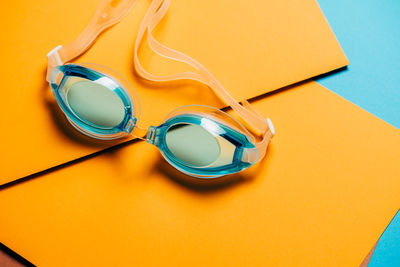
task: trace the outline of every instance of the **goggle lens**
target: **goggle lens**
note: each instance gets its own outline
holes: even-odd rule
[[[75,113],[78,116],[84,120],[101,128],[112,128],[118,126],[123,121],[125,114],[124,104],[119,96],[113,91],[98,82],[88,81],[76,81],[66,88],[66,96],[67,102],[70,107]]]
[[[216,136],[213,135],[201,126],[192,124],[180,123],[174,125],[168,129],[165,140],[168,148],[175,157],[188,164],[198,167],[206,167],[214,163],[219,157],[221,153],[221,149]]]

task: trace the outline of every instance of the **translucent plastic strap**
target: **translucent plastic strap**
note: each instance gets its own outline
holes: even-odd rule
[[[94,15],[88,25],[78,37],[72,42],[65,46],[59,46],[54,49],[47,55],[48,60],[47,81],[52,69],[57,66],[66,63],[85,52],[90,46],[99,34],[107,28],[121,21],[128,13],[131,8],[138,0],[101,0],[101,1]]]
[[[208,86],[225,102],[245,121],[257,131],[263,135],[262,140],[256,144],[259,154],[259,159],[263,158],[265,154],[268,145],[274,133],[274,130],[271,121],[264,118],[250,106],[250,104],[246,101],[241,105],[227,92],[217,80],[205,67],[195,60],[188,56],[182,53],[167,47],[156,40],[152,34],[153,30],[167,12],[171,0],[153,0],[141,24],[136,41],[134,51],[134,64],[138,75],[147,80],[162,82],[186,79],[198,81]],[[149,73],[143,68],[138,57],[138,51],[145,34],[147,30],[147,40],[150,47],[154,52],[163,57],[182,62],[187,64],[198,70],[198,73],[192,72],[185,72],[162,76]]]

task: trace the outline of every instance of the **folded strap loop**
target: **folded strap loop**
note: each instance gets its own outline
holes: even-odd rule
[[[137,1],[138,0],[101,0],[101,1],[94,15],[91,20],[87,26],[79,36],[72,42],[64,47],[62,51],[62,59],[67,62],[80,55],[86,51],[101,32],[115,24],[119,22],[128,14],[130,10]]]
[[[47,77],[46,78],[49,82],[51,71],[57,66],[70,61],[85,52],[95,40],[101,32],[122,20],[129,12],[137,0],[102,0],[97,8],[96,12],[89,23],[79,36],[73,41],[65,46],[59,46],[54,49],[47,55],[48,59]]]

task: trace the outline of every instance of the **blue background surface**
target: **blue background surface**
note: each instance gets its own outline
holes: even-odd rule
[[[317,0],[320,6],[350,62],[348,69],[316,80],[324,86],[364,109],[400,129],[400,0]]]
[[[399,246],[400,238],[400,211],[398,211],[395,217],[390,224],[381,237],[377,245],[374,253],[372,256],[368,267],[392,267],[390,266],[396,267],[400,266],[400,250],[399,252],[400,244]]]
[[[400,0],[317,0],[350,62],[349,67],[345,70],[317,79],[319,83],[357,105],[396,127],[400,129]],[[379,241],[370,262],[369,267],[388,266],[400,266],[400,213],[399,211]]]

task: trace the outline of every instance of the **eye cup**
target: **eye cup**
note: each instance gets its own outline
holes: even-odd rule
[[[207,179],[238,172],[251,166],[257,161],[258,155],[257,149],[253,143],[254,139],[249,136],[243,126],[233,118],[226,113],[212,107],[199,105],[189,105],[172,111],[165,119],[163,123],[157,127],[153,126],[150,127],[147,135],[147,141],[157,146],[166,160],[174,167],[182,172],[195,177]]]
[[[135,93],[132,98],[125,88],[134,93],[133,89],[127,81],[117,73],[105,67],[95,64],[68,64],[56,67],[51,75],[50,84],[57,101],[67,118],[75,128],[86,135],[100,139],[115,139],[125,136],[132,131],[136,123],[139,113],[139,104]]]

